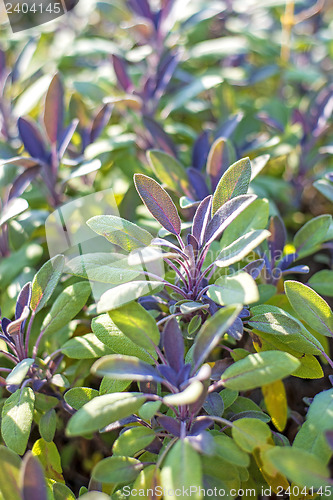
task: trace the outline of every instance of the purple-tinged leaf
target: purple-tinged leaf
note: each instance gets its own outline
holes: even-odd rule
[[[51,144],[59,143],[63,132],[64,112],[64,92],[61,80],[57,73],[53,78],[48,89],[45,100],[44,121],[46,131]]]
[[[180,426],[180,422],[171,417],[162,415],[164,416],[162,416],[158,417],[158,423],[168,432],[173,435],[177,437],[180,437],[180,433],[181,429]]]
[[[157,148],[172,156],[177,157],[177,151],[175,146],[172,140],[166,133],[163,129],[161,125],[152,118],[147,116],[143,117],[143,122],[149,134],[149,141],[152,147]]]
[[[180,371],[184,364],[184,342],[183,338],[182,333],[176,320],[173,318],[166,323],[162,335],[162,339],[164,351],[167,360],[169,364],[176,372]]]
[[[22,478],[22,500],[48,500],[48,497],[46,483],[44,476],[44,472],[40,463],[38,459],[31,454],[30,450],[25,456],[22,463],[22,472],[21,470]]]
[[[199,434],[204,430],[214,425],[214,420],[208,417],[204,416],[199,416],[193,421],[191,429],[191,435],[194,435]]]
[[[214,216],[209,223],[207,227],[204,240],[207,246],[211,244],[216,238],[220,237],[222,233],[228,225],[256,199],[256,195],[242,195],[232,199],[225,203],[222,207],[218,209]]]
[[[15,335],[19,335],[21,331],[22,326],[25,322],[29,315],[30,311],[28,307],[24,307],[23,311],[20,317],[14,321],[11,322],[7,327],[7,333],[12,336]]]
[[[8,199],[16,198],[20,196],[26,189],[36,177],[38,174],[40,169],[40,165],[36,164],[33,166],[28,168],[21,174],[16,178],[13,184],[10,189]]]
[[[23,48],[21,52],[17,58],[12,70],[11,75],[11,79],[13,84],[19,79],[28,68],[33,55],[35,52],[37,45],[37,38],[30,38],[30,39]]]
[[[285,226],[282,220],[279,216],[273,216],[270,221],[269,230],[271,234],[267,240],[269,250],[271,257],[272,262],[275,263],[276,261],[281,259],[284,247],[286,243],[286,231]]]
[[[112,110],[112,106],[109,104],[105,104],[98,112],[94,118],[92,124],[90,134],[90,143],[93,143],[99,136],[109,121],[111,116]]]
[[[210,433],[206,431],[202,431],[201,433],[194,436],[188,436],[188,440],[191,445],[194,449],[200,453],[207,455],[214,455],[215,453],[215,442],[213,437]]]
[[[231,326],[232,327],[229,327],[227,331],[228,335],[238,341],[242,339],[243,333],[243,325],[242,320],[238,317]]]
[[[60,159],[62,158],[70,142],[79,122],[76,118],[70,124],[63,132],[58,142],[58,154]]]
[[[199,249],[201,247],[204,241],[205,233],[208,225],[211,219],[212,196],[210,195],[203,199],[198,207],[195,213],[193,221],[192,229],[192,233],[199,245]]]
[[[128,3],[131,8],[140,16],[142,16],[148,19],[153,20],[153,14],[150,8],[149,4],[147,0],[128,0]]]
[[[241,270],[248,273],[255,280],[258,278],[265,264],[264,259],[258,259],[251,262],[245,266],[245,267]]]
[[[147,153],[147,159],[156,177],[164,185],[170,190],[174,192],[179,196],[183,194],[188,195],[189,197],[193,196],[186,171],[183,165],[177,160],[173,156],[169,155],[162,151],[156,150],[149,150]]]
[[[178,374],[177,379],[177,386],[179,386],[189,379],[191,370],[191,365],[192,364],[188,363],[184,365]]]
[[[179,60],[179,54],[175,53],[175,54],[168,53],[166,57],[162,60],[158,68],[157,72],[157,76],[156,87],[154,93],[154,99],[159,100],[164,93],[167,87],[178,64]]]
[[[234,149],[229,141],[223,137],[216,140],[212,145],[208,155],[206,170],[211,179],[212,189],[215,191],[222,174],[223,174],[229,165],[235,163],[236,157]]]
[[[4,316],[1,320],[1,328],[4,334],[7,334],[7,328],[8,326],[11,322],[11,320],[5,317]]]
[[[205,132],[201,133],[194,143],[192,155],[192,164],[195,169],[201,170],[206,164],[210,147],[209,136],[208,131],[203,131]]]
[[[118,83],[125,92],[129,92],[130,93],[133,89],[133,85],[132,81],[128,75],[125,60],[113,54],[112,56],[112,60],[113,66]]]
[[[257,114],[257,118],[261,121],[266,125],[280,132],[284,132],[284,128],[282,124],[278,121],[272,117],[266,112],[262,111]]]
[[[210,194],[209,193],[209,192],[204,175],[201,172],[194,168],[191,167],[187,169],[187,173],[191,184],[193,188],[198,200],[202,200],[203,199]]]
[[[167,365],[159,365],[157,369],[158,369],[158,371],[164,379],[165,379],[170,383],[175,386],[177,386],[177,374],[175,370],[169,366]]]
[[[192,234],[188,234],[187,237],[187,244],[192,246],[194,254],[195,253],[197,252],[199,248],[199,244],[197,240]]]
[[[282,274],[290,273],[299,274],[305,274],[309,273],[310,269],[308,266],[304,265],[299,265],[282,271]]]
[[[219,208],[230,199],[240,195],[246,194],[251,180],[251,164],[249,158],[243,158],[230,166],[225,172],[221,178],[214,192],[212,206],[212,215],[214,215]]]
[[[221,417],[224,411],[224,403],[222,397],[217,392],[213,392],[208,394],[205,402],[203,406],[204,410],[210,415],[213,416],[217,416]]]
[[[15,313],[15,319],[16,319],[20,318],[22,314],[25,307],[29,307],[30,306],[31,294],[31,282],[28,282],[21,290],[17,299]]]
[[[297,109],[294,109],[292,113],[292,123],[299,123],[302,127],[304,136],[305,135],[309,133],[310,133],[310,122],[308,122],[307,118],[304,113]]]
[[[328,127],[328,120],[332,117],[333,109],[333,85],[325,88],[318,96],[315,103],[314,110],[315,111],[314,115],[315,125],[311,134],[315,137],[319,137]]]
[[[168,248],[170,248],[175,251],[181,255],[186,259],[188,259],[188,256],[174,244],[165,239],[161,238],[155,238],[151,241],[151,245],[153,246],[155,245],[158,246],[165,246]]]
[[[105,376],[112,379],[124,380],[151,381],[162,382],[163,380],[153,367],[135,357],[119,355],[109,355],[103,357],[93,364],[92,371],[98,375]]]
[[[284,270],[288,268],[298,257],[298,253],[292,253],[285,255],[281,261],[279,262],[278,267],[279,269]]]
[[[236,114],[227,119],[217,131],[215,137],[217,139],[223,137],[227,139],[232,135],[241,121],[245,115],[241,112],[240,112]]]
[[[168,193],[155,181],[146,175],[140,174],[135,174],[134,177],[135,186],[142,200],[155,219],[166,229],[173,234],[179,235],[181,231],[181,221],[179,217],[177,209]]]
[[[40,160],[43,162],[47,161],[48,153],[46,150],[45,144],[41,134],[39,130],[35,124],[31,121],[26,118],[19,117],[18,122],[18,128],[20,137],[23,143],[26,150],[32,157]]]
[[[0,81],[5,74],[6,70],[6,59],[4,51],[3,52],[0,48]]]

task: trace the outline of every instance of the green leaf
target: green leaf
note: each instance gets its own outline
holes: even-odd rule
[[[44,469],[45,473],[45,477],[50,479],[64,483],[62,472],[61,459],[57,448],[54,442],[48,442],[41,438],[34,443],[32,450],[33,455],[37,457]]]
[[[28,243],[23,245],[18,251],[12,252],[10,256],[1,259],[0,264],[0,277],[1,287],[3,291],[25,267],[34,267],[40,260],[43,254],[43,250],[42,246],[34,243]]]
[[[162,151],[156,150],[149,150],[147,153],[147,158],[150,165],[157,178],[171,190],[175,192],[179,196],[186,194],[191,195],[189,182],[186,171],[183,165],[178,162],[175,158]]]
[[[93,364],[92,368],[92,372],[101,376],[106,376],[118,380],[154,381],[161,382],[164,380],[152,366],[134,357],[114,354],[115,355],[105,356]]]
[[[106,355],[107,354],[112,354],[115,352],[109,348],[102,343],[93,332],[85,335],[75,337],[67,341],[60,350],[68,357],[74,359],[91,359]]]
[[[21,455],[25,452],[29,437],[32,423],[35,397],[33,390],[26,386],[23,390],[19,389],[8,398],[5,403],[2,410],[1,431],[2,437],[8,447],[12,450]]]
[[[307,421],[313,423],[316,427],[317,431],[322,431],[331,430],[333,427],[332,419],[333,415],[333,389],[329,389],[321,392],[315,396],[311,404],[306,417]]]
[[[321,215],[311,219],[305,224],[299,230],[295,235],[294,240],[294,245],[298,254],[298,258],[301,258],[315,251],[318,245],[327,240],[326,236],[330,226],[332,219],[331,215]]]
[[[251,454],[257,447],[266,444],[271,437],[271,431],[267,424],[258,419],[247,418],[243,418],[233,422],[232,431],[232,436],[237,445],[243,450]]]
[[[243,259],[263,241],[270,235],[270,232],[266,230],[255,230],[247,233],[241,236],[231,244],[224,248],[218,256],[215,262],[218,267],[226,267],[239,261]]]
[[[29,369],[35,361],[33,358],[26,358],[15,366],[6,379],[6,384],[9,385],[20,385],[26,376],[27,372],[28,374]]]
[[[114,443],[112,449],[113,455],[124,456],[133,456],[140,451],[146,448],[155,438],[155,433],[151,428],[140,426],[142,427],[133,427],[124,431],[125,432],[121,433]]]
[[[77,436],[91,433],[100,430],[109,424],[126,417],[138,411],[146,399],[143,395],[136,393],[121,392],[121,393],[106,394],[95,398],[86,404],[75,413],[69,421],[67,431],[67,436]]]
[[[76,500],[76,498],[72,492],[65,484],[59,483],[58,482],[53,484],[52,488],[54,497],[54,500]]]
[[[100,313],[110,311],[120,307],[136,299],[145,295],[158,294],[165,286],[159,281],[134,281],[129,283],[125,283],[115,287],[103,293],[97,305],[97,312]]]
[[[154,363],[151,358],[144,349],[135,343],[121,331],[117,327],[108,314],[104,314],[97,317],[92,320],[92,329],[98,339],[111,349],[113,352],[124,355],[135,356],[144,361],[150,364]],[[157,360],[157,355],[152,345],[148,351]]]
[[[323,350],[323,348],[318,340],[305,329],[295,320],[285,314],[277,313],[273,311],[253,316],[247,324],[259,331],[278,336],[279,340],[296,351],[308,354],[320,354]]]
[[[242,213],[242,217],[238,217],[224,230],[221,242],[222,247],[225,247],[231,244],[238,239],[240,235],[244,235],[252,231],[266,228],[268,222],[269,212],[269,204],[267,199],[256,199],[253,203],[246,208]]]
[[[161,471],[161,479],[162,487],[174,493],[167,496],[172,500],[177,500],[176,492],[179,487],[181,491],[192,488],[191,498],[198,500],[202,499],[202,493],[200,493],[200,488],[202,488],[202,469],[199,455],[192,447],[186,438],[184,439],[179,439],[172,447],[168,453]]]
[[[209,354],[218,344],[222,336],[233,323],[240,312],[242,308],[240,305],[232,305],[219,310],[215,315],[211,317],[206,321],[196,337],[193,347],[193,359],[197,367],[200,366]]]
[[[279,351],[267,351],[259,353],[251,354],[245,358],[235,363],[226,369],[222,376],[222,383],[228,388],[238,390],[249,390],[281,379],[293,373],[300,365],[299,361],[288,353]]]
[[[131,381],[123,380],[117,380],[109,379],[108,377],[104,377],[101,382],[99,390],[99,395],[125,391],[129,386],[131,383]]]
[[[0,445],[0,461],[1,465],[0,470],[0,495],[3,500],[22,500],[21,490],[19,483],[21,460],[19,456],[14,452],[10,449],[4,446]]]
[[[270,463],[282,474],[286,476],[291,481],[301,487],[316,488],[325,487],[326,485],[330,485],[329,476],[329,470],[321,460],[310,453],[300,449],[292,447],[280,447],[278,446],[267,451],[263,455],[264,462],[268,461]]]
[[[317,429],[316,424],[308,420],[306,420],[303,424],[300,429],[296,435],[292,446],[306,451],[316,456],[327,465],[332,455],[332,451],[327,442],[325,435],[321,430],[322,429]]]
[[[212,215],[227,201],[236,196],[246,194],[248,189],[251,178],[251,164],[249,158],[243,158],[230,166],[225,172],[221,178],[214,192],[212,204]]]
[[[309,287],[301,283],[294,281],[286,281],[284,285],[285,287],[285,291],[290,303],[297,314],[316,331],[325,336],[329,337],[333,335],[333,314],[331,309],[325,300]]]
[[[94,480],[103,483],[128,484],[134,481],[143,467],[140,461],[130,457],[120,456],[112,456],[100,461],[94,468],[92,472],[92,476]]]
[[[142,270],[142,265],[130,267],[129,258],[123,255],[114,253],[104,253],[96,252],[96,253],[80,255],[70,260],[66,266],[66,272],[83,278],[102,283],[109,283],[115,285],[126,283],[133,280],[139,276]]]
[[[163,398],[163,402],[167,405],[176,406],[190,404],[194,403],[199,400],[200,396],[203,394],[204,388],[203,384],[199,380],[195,380],[190,384],[182,391],[178,393],[168,395]]]
[[[52,442],[53,440],[56,429],[56,413],[54,409],[51,409],[41,417],[39,424],[39,431],[41,436],[44,440],[48,442]]]
[[[119,308],[112,310],[109,314],[112,320],[119,329],[133,342],[144,349],[151,351],[154,344],[157,346],[160,340],[160,334],[154,318],[139,304],[134,301]]]
[[[214,436],[215,445],[215,449],[216,453],[230,463],[242,467],[248,467],[250,464],[250,459],[249,455],[240,448],[231,438],[224,434],[221,434]]]
[[[216,284],[210,286],[207,293],[208,297],[221,306],[236,304],[250,304],[257,301],[259,298],[259,294],[257,285],[254,279],[247,273],[242,271],[232,276],[222,276],[215,282]]]
[[[333,271],[324,269],[312,275],[308,282],[308,284],[319,294],[331,297],[333,297]]]
[[[0,222],[0,227],[11,219],[15,217],[24,211],[28,209],[29,205],[27,201],[25,199],[21,198],[12,198],[5,207],[1,213]]]
[[[72,320],[81,310],[86,303],[91,291],[90,283],[82,281],[69,286],[64,290],[60,294],[52,305],[51,309],[45,317],[42,326],[44,333],[49,335],[58,331]]]
[[[162,402],[160,401],[148,401],[142,405],[139,411],[139,416],[143,419],[147,421],[149,421],[155,416],[156,412],[160,409]]]
[[[99,391],[90,388],[84,387],[76,387],[67,391],[64,396],[65,401],[73,408],[76,410],[78,410],[87,403],[99,395]]]
[[[323,194],[326,198],[332,202],[333,202],[333,184],[329,181],[326,179],[319,179],[313,183],[314,187]]]
[[[32,283],[32,288],[31,301],[30,305],[31,309],[37,313],[39,311],[46,305],[57,285],[61,276],[64,266],[64,255],[57,255],[45,263],[40,269],[35,276]]]
[[[153,238],[150,233],[131,222],[116,216],[110,215],[102,215],[93,217],[87,221],[87,225],[96,233],[104,237],[110,242],[119,246],[129,252],[135,249],[141,248],[150,244]]]

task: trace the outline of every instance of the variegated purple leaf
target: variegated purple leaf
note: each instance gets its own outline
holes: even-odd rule
[[[160,124],[156,122],[153,118],[147,116],[143,117],[143,122],[149,134],[149,140],[151,147],[153,147],[161,150],[172,156],[177,157],[177,153],[176,148],[173,142],[163,129]]]
[[[187,438],[193,448],[200,453],[208,455],[212,455],[214,454],[215,442],[213,437],[210,433],[206,431],[202,431],[202,432],[198,434],[193,436],[193,435],[188,436]]]
[[[257,197],[256,195],[242,195],[232,199],[227,202],[216,212],[214,216],[209,223],[207,227],[204,239],[206,246],[212,243],[216,238],[220,237],[222,233],[225,229],[240,213],[244,211],[246,207],[250,205]]]
[[[209,151],[210,148],[209,135],[207,131],[203,131],[196,140],[193,147],[192,158],[192,164],[195,169],[201,170],[206,164]]]
[[[18,319],[22,314],[25,307],[29,307],[30,306],[31,294],[31,282],[28,282],[21,290],[17,299],[15,313],[15,319]]]
[[[64,111],[64,92],[61,80],[57,73],[53,78],[48,89],[45,100],[44,123],[47,134],[51,144],[59,143],[63,133]]]
[[[275,263],[276,261],[281,259],[283,250],[286,243],[286,231],[285,226],[282,220],[279,216],[273,216],[270,221],[269,230],[271,234],[267,240],[269,250],[271,257],[272,262]]]
[[[180,436],[180,422],[171,417],[162,415],[164,416],[161,416],[157,418],[158,422],[166,431],[175,436],[178,437]]]
[[[26,150],[32,157],[40,160],[43,162],[47,161],[48,153],[46,149],[44,141],[42,136],[39,130],[35,124],[29,119],[20,117],[18,120],[18,128],[20,137],[23,143]]]
[[[133,85],[132,81],[128,75],[125,60],[113,54],[112,57],[112,61],[114,70],[118,83],[125,92],[131,92],[133,89]]]
[[[165,355],[167,360],[169,364],[176,372],[180,371],[184,364],[184,342],[183,338],[182,333],[177,322],[173,317],[166,323],[162,335],[162,341]]]
[[[168,193],[155,181],[149,177],[143,174],[135,174],[134,177],[135,186],[142,200],[155,219],[166,229],[173,234],[179,235],[181,231],[181,221],[179,217],[177,209]]]
[[[93,143],[99,136],[109,121],[112,111],[112,106],[109,104],[105,104],[98,112],[94,118],[92,124],[90,134],[90,143]]]
[[[204,175],[198,170],[194,168],[191,167],[187,169],[187,173],[189,178],[190,183],[193,188],[195,193],[198,200],[202,200],[204,198],[209,195],[209,192]]]
[[[171,367],[167,365],[159,365],[157,369],[158,369],[158,371],[164,379],[170,383],[175,386],[177,385],[177,374],[175,370]]]
[[[151,381],[162,382],[163,380],[154,367],[132,356],[125,356],[114,354],[105,356],[100,359],[94,364],[93,369],[96,374],[110,378],[122,380]]]
[[[76,118],[70,124],[63,132],[58,142],[58,154],[60,159],[63,157],[75,131],[79,122]]]
[[[14,321],[11,322],[7,327],[7,333],[12,336],[15,335],[19,335],[22,330],[24,324],[29,315],[30,311],[28,307],[26,306],[25,306],[20,317]]]
[[[13,184],[10,189],[8,199],[19,197],[25,190],[35,178],[38,174],[41,166],[37,164],[28,168],[21,174],[16,178]]]
[[[38,459],[29,451],[25,456],[22,463],[22,475],[21,473],[22,481],[22,500],[47,500],[48,496],[45,478],[43,469]]]
[[[208,156],[206,170],[211,179],[212,189],[214,192],[222,174],[225,172],[229,165],[235,163],[236,159],[236,155],[233,147],[230,141],[229,141],[223,137],[216,140],[211,147]]]
[[[192,233],[195,238],[199,244],[199,247],[201,247],[204,241],[204,238],[207,227],[211,219],[212,196],[210,195],[205,198],[201,202],[196,211],[194,216],[192,228]]]

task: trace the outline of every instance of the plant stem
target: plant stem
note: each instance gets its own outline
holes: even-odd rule
[[[25,343],[25,353],[28,358],[28,352],[30,335],[32,327],[33,322],[35,317],[35,311],[33,311],[30,318],[26,334]]]

